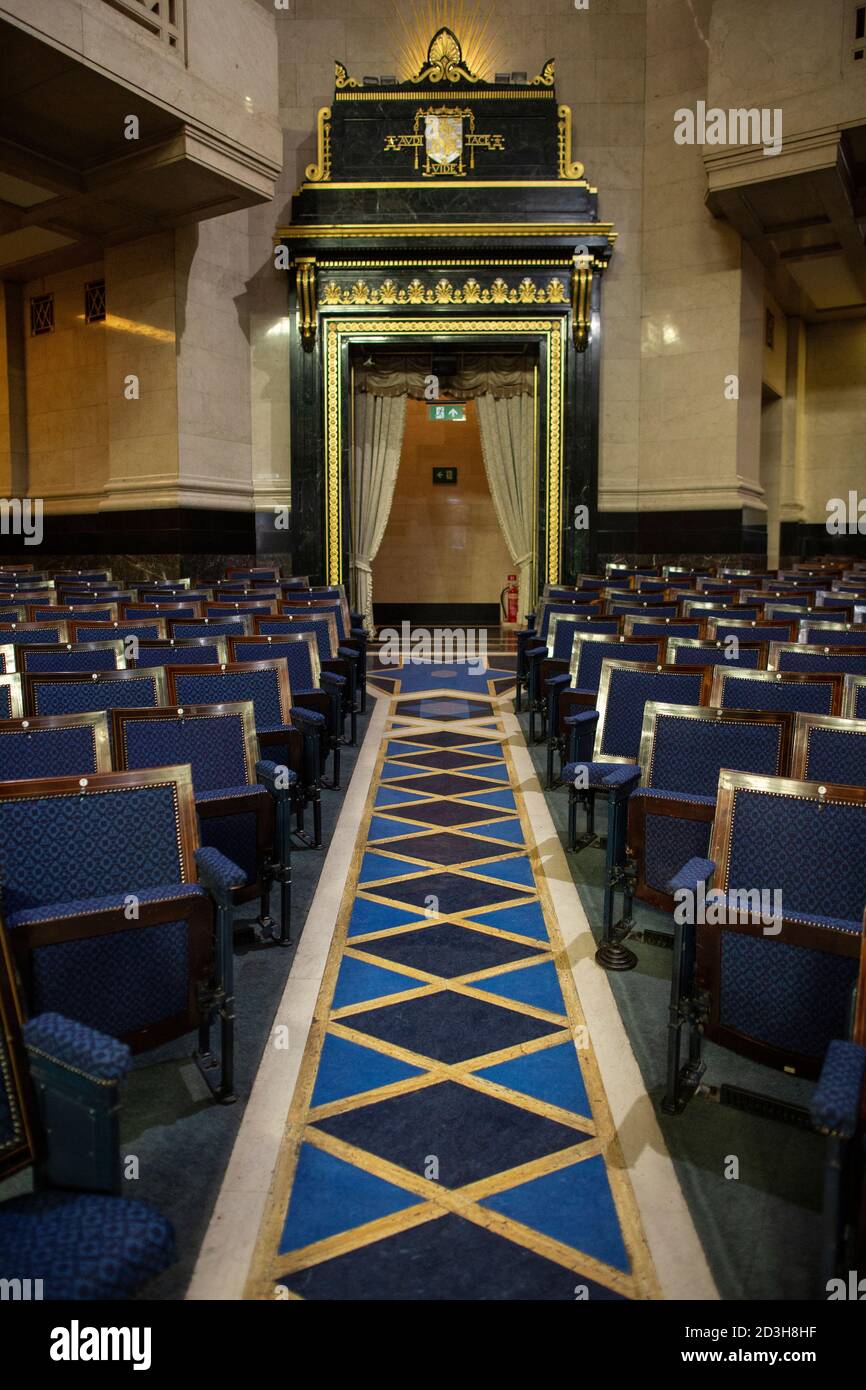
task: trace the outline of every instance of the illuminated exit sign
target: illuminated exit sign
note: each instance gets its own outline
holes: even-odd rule
[[[428,406],[428,416],[431,421],[466,421],[465,404],[439,404]]]

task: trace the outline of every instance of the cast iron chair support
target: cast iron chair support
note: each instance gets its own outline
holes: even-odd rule
[[[288,768],[269,761],[259,761],[256,765],[257,780],[268,788],[275,800],[275,825],[272,873],[280,888],[280,931],[277,944],[285,947],[291,943],[291,833],[290,818],[291,814],[292,780]]]
[[[633,969],[637,963],[637,955],[623,943],[633,926],[627,895],[626,838],[629,796],[640,780],[640,768],[632,765],[613,765],[609,775],[603,779],[602,790],[606,790],[608,799],[608,832],[607,836],[604,901],[604,938],[595,955],[596,962],[607,970],[622,971]],[[624,893],[624,917],[615,925],[613,919],[616,890]]]
[[[677,921],[675,916],[674,952],[668,1018],[667,1082],[661,1106],[663,1112],[672,1115],[681,1114],[698,1088],[706,1066],[700,1055],[702,1040],[700,1030],[702,1015],[700,1003],[694,996],[694,980],[696,936],[694,923]],[[707,885],[715,870],[714,861],[694,857],[669,881],[668,888],[672,893],[688,888],[694,901],[700,884]],[[681,1065],[682,1034],[684,1028],[687,1034],[688,1061]]]
[[[237,1098],[234,1092],[234,994],[232,918],[233,914],[233,890],[244,885],[246,877],[241,869],[212,847],[196,849],[195,858],[200,880],[212,897],[216,908],[215,927],[215,985],[206,1014],[206,1047],[200,1060],[203,1074],[216,1099],[222,1103],[233,1103]],[[220,1023],[221,1064],[219,1081],[215,1086],[206,1073],[215,1065],[210,1050],[210,1023],[213,1012],[218,1012]],[[200,1050],[203,1035],[200,1025]]]

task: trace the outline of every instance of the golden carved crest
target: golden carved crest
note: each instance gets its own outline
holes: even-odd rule
[[[329,281],[322,287],[320,303],[325,306],[397,304],[455,305],[460,304],[562,304],[568,301],[565,283],[559,278],[552,278],[547,285],[538,285],[528,276],[523,278],[518,286],[511,286],[499,275],[487,289],[472,275],[460,287],[443,277],[433,286],[425,286],[416,275],[408,285],[400,287],[389,277],[378,286],[371,286],[361,278],[348,288],[341,288],[337,282]]]
[[[448,27],[442,27],[434,35],[428,48],[426,64],[410,80],[418,82],[427,81],[433,84],[447,82],[453,85],[463,80],[474,84],[482,80],[479,74],[472,72],[464,63],[461,45],[455,34]]]

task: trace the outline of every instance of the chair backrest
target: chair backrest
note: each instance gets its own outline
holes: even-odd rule
[[[321,667],[315,632],[300,631],[285,634],[232,637],[228,639],[229,659],[233,662],[248,662],[282,660],[286,662],[291,690],[297,691],[318,689],[320,682]]]
[[[254,712],[252,702],[223,702],[217,705],[184,705],[144,710],[112,710],[112,730],[115,756],[119,769],[127,769],[189,764],[195,793],[248,785],[255,781],[256,742]]]
[[[285,660],[272,660],[233,662],[210,667],[170,666],[165,668],[168,685],[168,700],[161,702],[176,705],[187,705],[253,701],[257,731],[282,727],[288,724],[291,706],[291,689]]]
[[[169,636],[177,639],[201,637],[211,638],[245,634],[250,632],[250,616],[239,615],[224,620],[209,618],[198,620],[184,620],[168,619]]]
[[[70,715],[18,718],[0,720],[0,781],[38,778],[112,771],[107,715],[103,711]]]
[[[840,672],[844,674],[866,675],[866,649],[857,647],[831,647],[824,645],[770,643],[768,668],[772,670],[806,672],[820,674],[824,672]]]
[[[311,633],[315,639],[320,661],[334,659],[337,655],[339,640],[335,615],[331,613],[321,613],[316,616],[298,614],[294,615],[288,614],[278,617],[264,617],[256,616],[253,621],[255,635],[269,636],[303,633]]]
[[[18,605],[12,606],[0,604],[0,624],[19,623],[27,621],[27,605]]]
[[[647,601],[643,602],[632,599],[625,601],[610,598],[607,602],[607,610],[611,615],[630,616],[652,616],[658,619],[665,617],[677,617],[677,605],[666,603]]]
[[[88,588],[76,591],[63,590],[58,594],[58,601],[61,606],[92,608],[97,605],[102,606],[110,605],[122,608],[124,603],[134,600],[134,594],[130,591],[123,591]]]
[[[551,619],[548,631],[547,646],[549,658],[559,660],[570,661],[574,635],[578,633],[605,635],[619,635],[620,620],[616,618],[605,619],[595,618],[578,618],[554,613]]]
[[[134,601],[120,603],[120,615],[122,619],[158,617],[162,616],[169,620],[174,619],[201,619],[204,615],[204,604],[197,601],[172,601],[145,603]]]
[[[155,587],[139,586],[137,593],[137,601],[141,603],[159,603],[175,601],[184,603],[191,602],[206,602],[211,600],[213,596],[212,590],[208,588],[200,588],[192,589],[187,586]]]
[[[639,755],[642,785],[668,791],[715,797],[720,770],[726,767],[768,776],[785,776],[789,767],[795,716],[789,712],[756,712],[650,702],[645,705]]]
[[[709,855],[716,865],[711,886],[728,894],[725,925],[699,925],[697,946],[698,986],[710,999],[705,1035],[765,1063],[815,1077],[830,1040],[847,1035],[852,987],[856,977],[866,885],[866,855],[850,851],[866,842],[866,788],[724,771],[720,775]],[[761,921],[754,919],[760,894],[765,894]],[[779,906],[782,918],[765,934]]]
[[[0,645],[53,644],[69,641],[67,624],[63,621],[57,622],[30,622],[0,625]]]
[[[70,776],[0,783],[0,876],[3,886],[3,911],[8,914],[65,902],[195,882],[194,850],[198,844],[190,767],[172,766],[151,770],[94,774],[89,777]]]
[[[220,617],[233,612],[238,613],[245,612],[265,615],[270,614],[276,615],[278,611],[277,601],[266,597],[240,597],[230,600],[211,600],[204,605],[205,616]]]
[[[22,683],[22,678],[20,674],[8,671],[0,675],[0,718],[7,719],[23,715],[24,711]]]
[[[627,615],[623,620],[623,635],[630,637],[668,638],[675,636],[695,639],[700,638],[703,624],[699,621],[691,621],[686,619],[670,618],[660,619],[646,617],[642,615]]]
[[[754,620],[711,618],[706,623],[707,637],[712,640],[723,640],[732,634],[742,641],[760,641],[764,642],[796,640],[797,626],[795,622],[772,623],[762,619]]]
[[[335,618],[338,638],[342,640],[349,636],[350,623],[348,603],[344,597],[319,599],[313,598],[306,600],[282,599],[278,605],[279,614],[299,614],[303,616],[315,616],[331,612]]]
[[[165,704],[165,675],[161,667],[143,671],[128,669],[119,671],[52,673],[27,673],[23,674],[25,706],[28,714],[62,714],[98,710],[108,710],[118,706],[147,707]]]
[[[247,579],[264,578],[280,580],[281,576],[281,566],[261,566],[255,567],[231,566],[226,568],[225,574],[227,579]]]
[[[809,620],[800,624],[799,638],[806,645],[817,644],[821,645],[851,647],[866,646],[866,626],[844,623]]]
[[[729,651],[727,642],[722,640],[698,640],[675,637],[667,640],[665,657],[668,663],[693,665],[726,663],[748,669],[766,669],[769,645],[765,642],[742,642],[737,639],[736,650]]]
[[[136,668],[166,666],[172,664],[190,665],[194,664],[217,665],[227,661],[226,637],[208,638],[162,639],[138,642],[136,656],[130,659],[128,664]]]
[[[848,719],[840,717],[797,714],[795,723],[794,744],[790,774],[796,780],[819,781],[866,787],[866,719]]]
[[[866,718],[866,678],[846,674],[843,681],[843,693],[841,713],[845,718]]]
[[[126,638],[134,637],[140,641],[163,639],[166,635],[164,618],[147,622],[99,622],[72,620],[68,623],[69,640],[75,643],[104,641],[118,639],[124,642],[124,649],[127,650]]]
[[[607,659],[637,662],[651,661],[658,664],[663,658],[665,641],[610,635],[578,634],[574,637],[570,661],[570,685],[581,689],[598,690],[603,662]]]
[[[598,613],[599,609],[597,595],[592,591],[585,594],[576,594],[573,600],[562,602],[543,602],[536,613],[536,629],[540,642],[546,642],[551,618],[554,613],[567,614],[573,616],[580,612],[587,614]]]
[[[21,644],[16,647],[16,669],[22,672],[106,671],[126,669],[124,644],[120,639],[114,640],[76,644],[72,643],[44,644],[35,645]]]
[[[639,756],[645,705],[649,701],[673,704],[698,705],[707,703],[711,668],[666,665],[659,662],[631,662],[614,659],[603,662],[597,705],[599,712],[593,755],[593,760],[616,763],[636,762]]]
[[[43,606],[30,604],[28,608],[28,615],[33,622],[53,622],[57,620],[73,620],[80,621],[87,619],[92,622],[108,622],[118,619],[118,605],[108,604]]]
[[[786,601],[769,602],[764,606],[763,617],[768,621],[794,621],[799,622],[807,618],[812,619],[819,619],[827,611],[808,607],[802,607],[790,604]]]
[[[682,615],[707,620],[715,618],[725,621],[758,619],[762,614],[758,607],[743,606],[732,603],[727,605],[703,600],[689,599],[681,599],[679,605]]]
[[[837,672],[825,676],[795,672],[751,671],[720,665],[713,668],[713,682],[709,703],[722,708],[780,709],[823,714],[838,714],[841,710],[843,676]]]

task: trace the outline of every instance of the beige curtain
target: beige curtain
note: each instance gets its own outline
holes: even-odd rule
[[[406,396],[384,396],[361,394],[355,396],[355,452],[351,492],[351,570],[353,599],[356,610],[364,615],[365,626],[372,631],[373,623],[372,592],[372,565],[381,543],[390,513],[400,459],[406,412]]]
[[[535,585],[533,556],[534,488],[534,414],[532,397],[523,394],[499,399],[490,394],[479,395],[476,401],[484,464],[496,514],[518,575],[519,588],[518,607],[519,618],[533,610]]]

